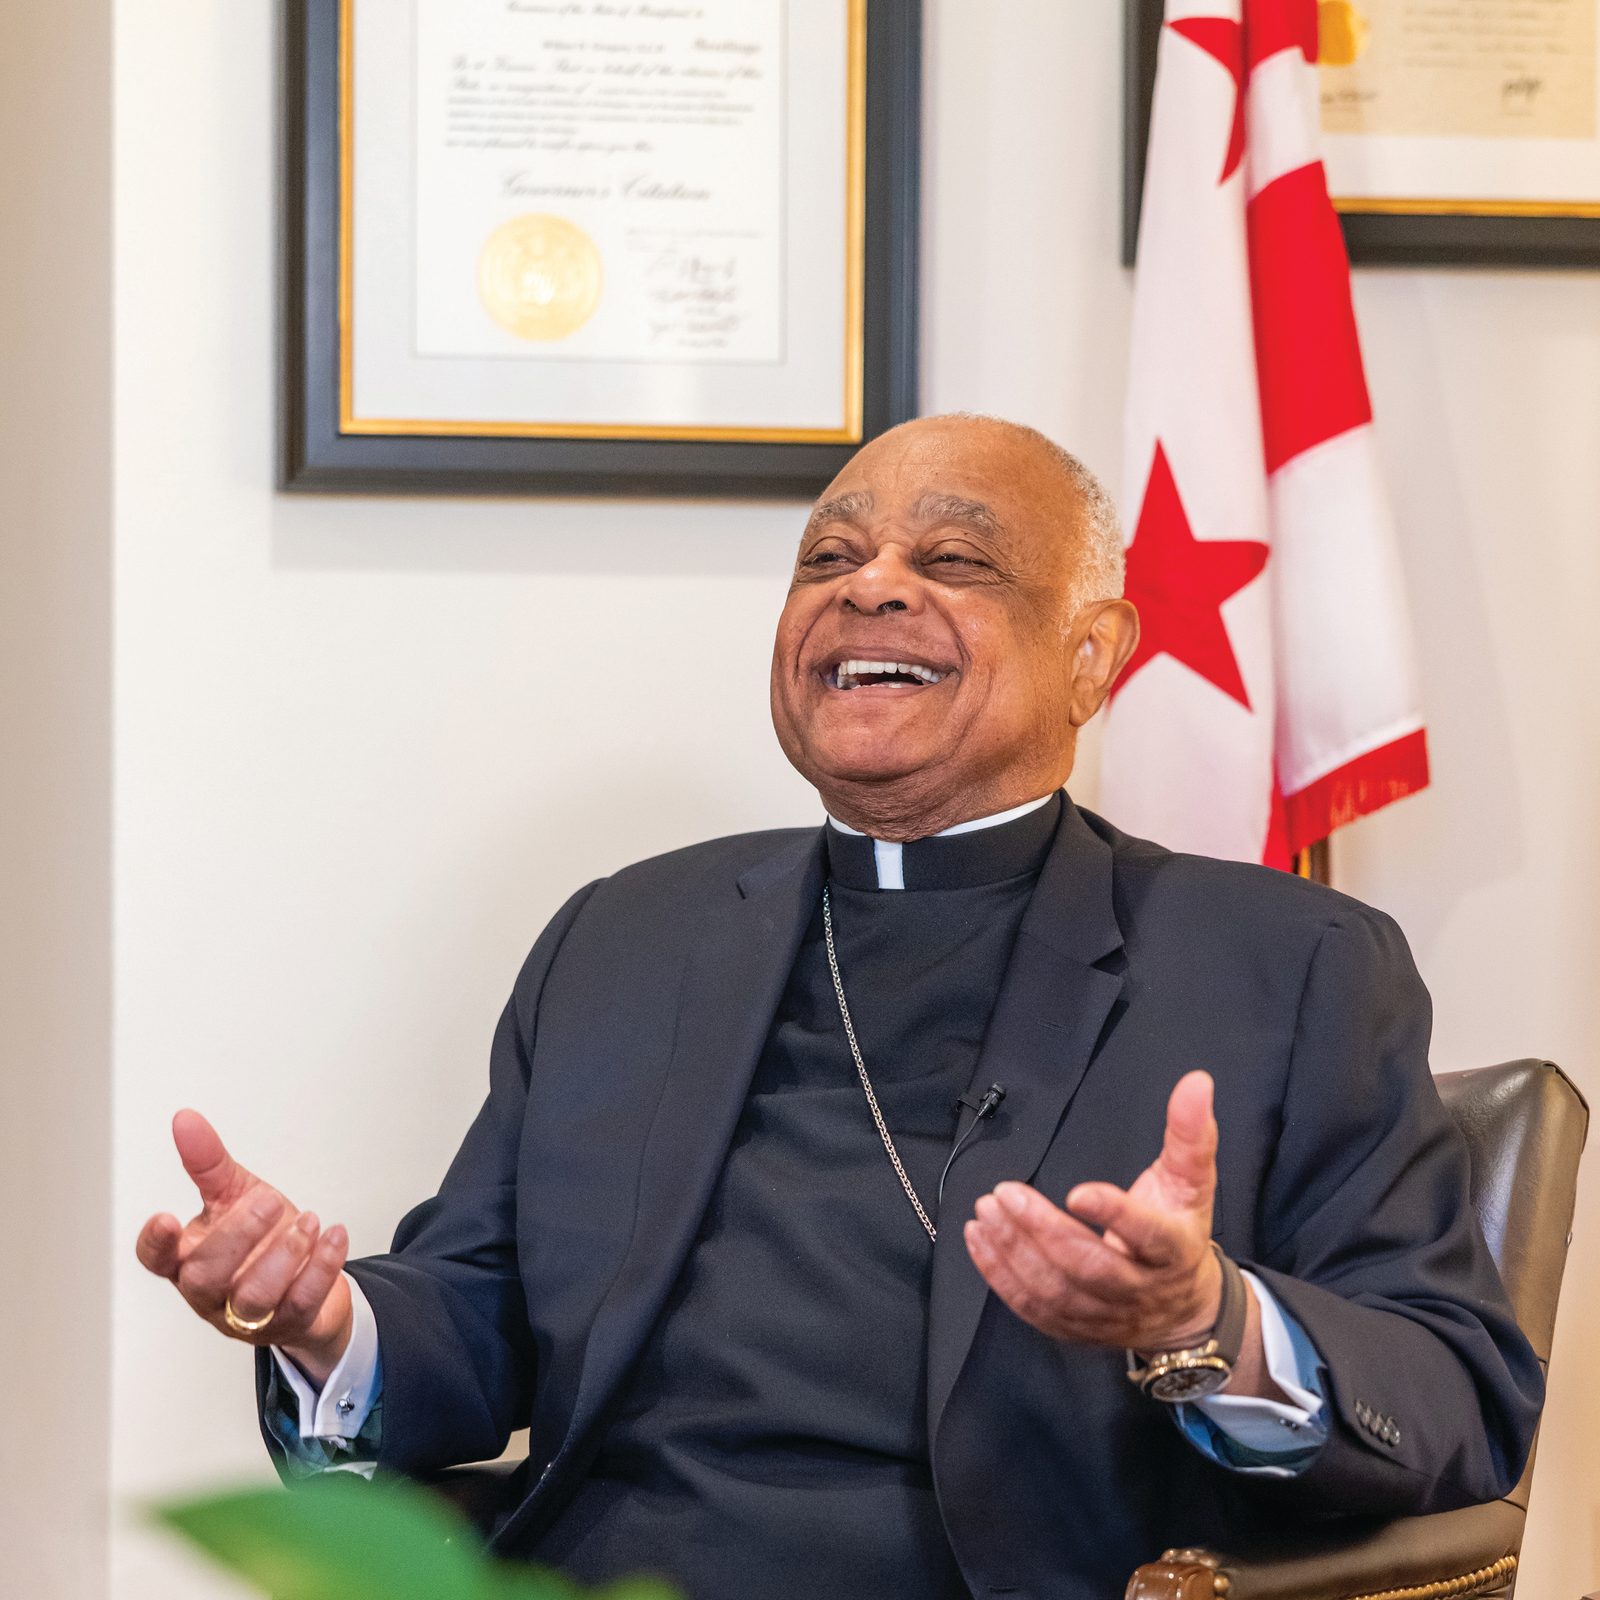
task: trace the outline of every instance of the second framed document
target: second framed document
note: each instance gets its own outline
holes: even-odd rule
[[[920,0],[297,0],[293,3],[287,486],[312,489],[815,494],[862,441],[914,413]]]
[[[1316,35],[1321,149],[1329,187],[1355,264],[1600,266],[1600,0],[1297,0],[1291,8],[1245,0],[1210,8],[1190,0],[1126,0],[1126,106],[1124,259],[1131,262],[1136,238],[1148,120],[1163,18],[1219,9],[1245,26],[1234,30],[1242,79],[1253,27],[1289,18]]]
[[[1600,0],[1319,0],[1321,119],[1328,182],[1356,256],[1373,261],[1595,266],[1600,263]]]

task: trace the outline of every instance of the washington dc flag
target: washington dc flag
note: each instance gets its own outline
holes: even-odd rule
[[[1288,866],[1293,854],[1348,821],[1427,785],[1428,761],[1394,529],[1381,478],[1351,297],[1348,261],[1319,158],[1316,0],[1168,0],[1160,42],[1139,243],[1126,434],[1128,597],[1139,607],[1144,633],[1114,695],[1103,748],[1102,809],[1119,826],[1177,849]]]

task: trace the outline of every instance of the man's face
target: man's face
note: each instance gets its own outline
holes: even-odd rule
[[[775,644],[771,687],[774,724],[789,760],[823,792],[862,785],[908,784],[939,794],[989,794],[1035,780],[1047,788],[1062,780],[1071,761],[1074,635],[1070,598],[1078,545],[1060,470],[1027,441],[991,424],[938,418],[895,430],[861,450],[825,493],[806,528]]]

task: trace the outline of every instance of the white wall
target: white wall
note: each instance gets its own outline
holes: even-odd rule
[[[105,1593],[110,1311],[107,1284],[110,1184],[110,204],[110,8],[106,0],[67,0],[6,15],[0,61],[0,486],[0,965],[0,1371],[7,1375],[6,1440],[0,1447],[0,1587],[41,1600],[87,1600]]]
[[[164,1128],[174,1106],[200,1104],[253,1162],[371,1249],[441,1169],[480,1092],[488,1031],[526,944],[569,890],[622,861],[702,835],[816,815],[769,736],[762,689],[769,634],[801,514],[796,505],[287,498],[274,493],[277,40],[269,1],[127,0],[116,7],[115,1308],[112,1493],[120,1500],[262,1470],[244,1357],[202,1329],[132,1263],[128,1244],[146,1212],[185,1201]],[[1339,854],[1346,881],[1402,916],[1438,998],[1441,1066],[1548,1051],[1600,1096],[1594,831],[1600,662],[1586,613],[1600,600],[1594,424],[1600,417],[1600,277],[1362,274],[1358,300],[1417,593],[1439,786],[1350,834]],[[990,408],[1038,423],[1116,479],[1129,284],[1116,259],[1121,8],[1046,0],[930,0],[924,314],[926,406]],[[1600,1582],[1600,1502],[1580,1453],[1600,1414],[1581,1374],[1600,1331],[1600,1300],[1576,1272],[1559,1333],[1557,1386],[1527,1554],[1527,1594],[1573,1594]],[[132,1530],[116,1542],[116,1600],[220,1594],[218,1582]],[[1600,1194],[1587,1185],[1579,1243],[1600,1233]]]

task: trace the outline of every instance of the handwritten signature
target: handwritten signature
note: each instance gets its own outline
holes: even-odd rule
[[[1501,87],[1502,106],[1508,110],[1529,110],[1546,84],[1544,79],[1530,74],[1522,74],[1505,79]]]

